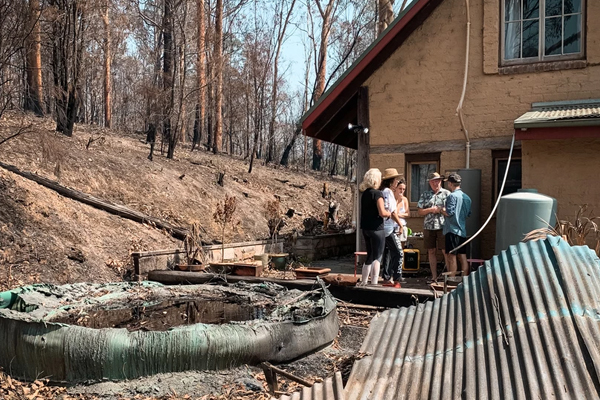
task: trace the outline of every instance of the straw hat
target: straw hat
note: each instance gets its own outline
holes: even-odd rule
[[[389,179],[395,178],[400,176],[403,174],[398,173],[398,171],[394,168],[388,168],[386,169],[385,169],[382,175],[382,181]]]
[[[437,172],[433,172],[428,175],[428,181],[440,179],[440,180],[444,178]]]

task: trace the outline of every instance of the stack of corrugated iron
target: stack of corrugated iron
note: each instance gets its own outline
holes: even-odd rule
[[[438,299],[413,307],[385,311],[373,319],[361,351],[370,354],[355,363],[343,394],[348,399],[583,399],[600,398],[600,260],[588,246],[571,246],[557,236],[512,246],[486,263],[453,292]],[[305,399],[319,399],[315,397],[301,397]]]

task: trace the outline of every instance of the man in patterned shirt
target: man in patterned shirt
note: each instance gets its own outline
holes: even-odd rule
[[[428,252],[428,258],[432,275],[430,282],[435,282],[437,279],[437,259],[436,252],[439,247],[446,258],[445,247],[445,241],[443,233],[444,217],[442,212],[447,198],[450,192],[442,187],[442,177],[438,172],[429,173],[428,180],[431,189],[421,194],[420,198],[417,205],[418,209],[418,215],[424,217],[424,246]]]

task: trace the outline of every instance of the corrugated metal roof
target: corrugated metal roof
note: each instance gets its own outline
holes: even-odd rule
[[[343,386],[341,373],[338,370],[335,375],[324,380],[324,382],[314,384],[311,388],[306,387],[300,392],[296,392],[291,395],[283,395],[279,400],[344,400]]]
[[[385,311],[373,320],[361,351],[370,354],[355,363],[345,389],[347,399],[568,399],[599,398],[600,392],[600,259],[587,247],[572,247],[560,238],[548,237],[547,239],[513,246],[486,263],[453,292],[439,299],[408,308]]]
[[[530,128],[550,126],[581,126],[600,125],[600,100],[581,100],[577,101],[558,102],[544,103],[533,103],[532,110],[524,114],[514,121],[514,128]]]

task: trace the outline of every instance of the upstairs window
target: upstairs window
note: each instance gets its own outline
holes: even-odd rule
[[[583,18],[584,0],[503,0],[503,59],[505,64],[509,64],[580,58],[583,53]]]

